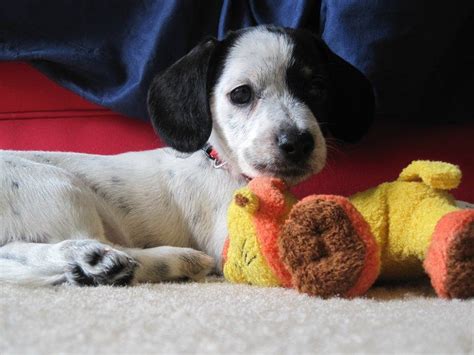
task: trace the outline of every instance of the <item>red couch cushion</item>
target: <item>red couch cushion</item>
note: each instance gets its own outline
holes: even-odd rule
[[[125,117],[100,106],[88,102],[70,91],[59,86],[25,63],[5,63],[0,63],[0,149],[37,150],[69,151],[104,154],[113,154],[133,150],[143,150],[156,148],[161,145],[149,123]]]
[[[76,151],[90,153],[111,154],[134,150],[152,149],[162,145],[149,124],[117,114],[101,107],[87,102],[68,90],[60,87],[26,64],[22,63],[0,63],[0,149]],[[457,198],[474,202],[474,166],[472,157],[474,150],[474,121],[461,124],[418,124],[412,123],[396,124],[382,123],[374,125],[367,137],[357,145],[333,145],[329,150],[328,164],[323,172],[297,187],[294,191],[300,196],[315,193],[329,193],[347,195],[396,178],[398,174],[411,160],[418,159],[445,160],[460,165],[464,173],[463,184],[454,193]]]
[[[296,188],[299,194],[304,194],[308,191],[316,191],[320,193],[335,193],[347,196],[353,193],[375,186],[379,183],[396,179],[401,170],[413,160],[423,159],[430,160],[439,160],[454,163],[460,166],[463,172],[463,180],[461,186],[453,192],[456,197],[465,201],[474,202],[474,162],[473,158],[474,148],[474,122],[468,122],[461,124],[418,124],[414,123],[394,124],[384,122],[374,125],[367,136],[357,145],[329,148],[329,155],[327,165],[324,171]]]

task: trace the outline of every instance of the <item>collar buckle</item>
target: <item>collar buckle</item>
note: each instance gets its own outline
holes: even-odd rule
[[[217,152],[209,143],[205,143],[207,144],[202,148],[203,151],[206,155],[212,162],[214,168],[217,169],[224,167],[227,163],[220,160]]]

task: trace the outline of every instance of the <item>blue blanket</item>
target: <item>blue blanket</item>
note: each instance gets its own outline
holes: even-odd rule
[[[357,0],[219,0],[119,0],[56,0],[40,1],[16,0],[0,2],[0,60],[17,60],[28,61],[54,80],[89,100],[130,116],[147,120],[145,100],[148,86],[153,76],[190,50],[202,37],[212,35],[222,39],[226,31],[252,25],[268,23],[291,27],[305,27],[319,33],[334,51],[367,74],[376,89],[377,111],[380,115],[397,119],[413,117],[431,119],[473,118],[474,56],[471,52],[474,29],[474,0],[458,0],[454,3],[437,1]]]

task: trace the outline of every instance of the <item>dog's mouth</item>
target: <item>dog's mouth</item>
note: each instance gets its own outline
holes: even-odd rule
[[[258,163],[254,165],[255,170],[262,173],[266,175],[270,174],[274,175],[292,177],[298,177],[302,175],[307,175],[309,168],[307,167],[302,167],[286,166],[283,164],[279,165],[273,164]]]
[[[256,163],[252,165],[252,166],[256,173],[253,177],[260,176],[270,176],[279,178],[291,184],[301,181],[313,174],[313,172],[309,165],[307,166],[293,166],[285,163],[277,164],[260,163]]]
[[[321,171],[325,164],[325,155],[320,156],[314,155],[305,160],[293,162],[280,156],[270,156],[261,152],[258,154],[256,149],[244,153],[240,166],[243,173],[250,178],[261,176],[267,176],[279,178],[283,180],[290,185],[294,185]]]

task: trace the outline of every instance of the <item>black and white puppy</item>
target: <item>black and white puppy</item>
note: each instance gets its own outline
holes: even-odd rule
[[[200,279],[213,269],[219,270],[221,252],[226,236],[226,211],[234,190],[245,184],[247,179],[260,175],[276,176],[294,184],[321,170],[325,166],[326,146],[322,130],[344,140],[357,140],[366,130],[373,116],[373,96],[371,85],[361,73],[333,53],[320,39],[305,31],[262,26],[230,33],[223,41],[208,39],[154,79],[149,92],[148,105],[154,127],[170,148],[105,156],[69,153],[0,151],[0,281],[40,284],[56,284],[65,282],[82,285],[114,284],[119,285],[140,282],[156,282],[186,277]],[[202,149],[208,142],[218,151],[220,163],[216,164]]]

